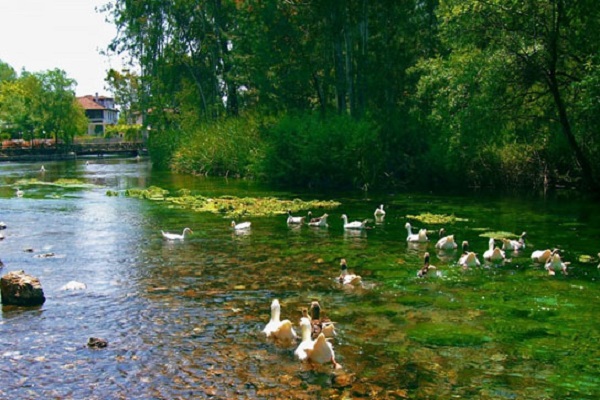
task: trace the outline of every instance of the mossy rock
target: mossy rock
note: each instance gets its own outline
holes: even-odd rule
[[[410,339],[418,342],[424,345],[435,346],[455,346],[459,347],[478,346],[492,340],[486,333],[478,329],[463,325],[455,325],[435,323],[421,323],[407,330],[407,335]]]

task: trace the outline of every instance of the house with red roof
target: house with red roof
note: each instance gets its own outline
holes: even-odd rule
[[[88,127],[88,135],[104,136],[106,125],[116,125],[118,121],[118,111],[115,106],[114,98],[104,96],[100,96],[96,93],[95,95],[88,95],[80,97],[77,97],[78,102],[84,109],[89,122]]]

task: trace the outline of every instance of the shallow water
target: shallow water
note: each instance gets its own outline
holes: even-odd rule
[[[3,307],[0,316],[0,398],[60,399],[317,398],[364,398],[595,399],[600,395],[597,309],[598,299],[600,217],[595,202],[558,196],[542,199],[481,195],[457,196],[425,194],[324,194],[279,192],[246,182],[206,179],[153,171],[148,162],[122,159],[92,159],[44,164],[47,172],[39,174],[39,164],[0,164],[0,219],[8,225],[0,244],[1,274],[22,269],[41,280],[47,302],[40,308]],[[154,185],[173,190],[190,187],[194,194],[341,200],[340,208],[332,210],[328,229],[288,228],[285,216],[254,218],[251,232],[237,235],[222,216],[195,212],[147,200],[106,196],[107,191]],[[333,342],[341,369],[303,364],[294,359],[293,348],[279,347],[262,337],[261,330],[269,319],[269,305],[275,297],[282,302],[282,316],[297,324],[301,309],[317,298],[339,331]],[[434,247],[440,225],[422,223],[406,216],[426,213],[453,215],[464,220],[444,226],[459,242],[466,239],[480,256],[487,248],[486,231],[528,232],[527,248],[501,267],[490,266],[464,271],[455,265],[460,252],[437,254]],[[529,258],[532,250],[559,247],[569,264],[569,275],[551,276]],[[345,212],[351,220],[369,218],[380,203],[386,204],[387,220],[360,234],[344,232],[340,215]],[[15,181],[24,177],[53,183],[59,178],[76,178],[95,185],[84,189],[47,185],[22,186],[24,198],[15,198]],[[336,281],[340,258],[347,258],[350,269],[362,275],[366,288],[342,288]],[[427,228],[432,241],[424,245],[407,245],[404,224],[408,219],[415,227]],[[169,243],[161,239],[160,229],[180,233],[186,225],[195,231],[183,242]],[[427,250],[438,269],[422,280],[415,277]],[[85,346],[91,336],[107,338],[109,347],[95,350]],[[71,279],[88,285],[84,291],[64,291],[60,288]]]

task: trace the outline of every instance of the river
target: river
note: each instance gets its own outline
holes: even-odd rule
[[[1,274],[20,269],[40,279],[47,300],[41,307],[25,308],[3,306],[0,315],[0,398],[13,399],[270,399],[357,398],[396,399],[472,398],[483,399],[597,399],[600,395],[600,367],[598,305],[600,216],[596,202],[558,193],[548,197],[483,194],[447,195],[424,193],[296,193],[273,190],[251,182],[194,177],[154,171],[147,159],[86,159],[45,163],[45,172],[40,172],[41,163],[0,163],[0,220],[7,224],[0,245]],[[253,227],[246,234],[236,234],[223,216],[125,196],[127,188],[146,188],[153,184],[173,192],[183,188],[208,196],[274,196],[284,199],[334,199],[342,204],[329,212],[329,228],[287,227],[285,215],[250,218]],[[280,346],[266,339],[261,331],[269,320],[271,301],[276,298],[282,303],[282,317],[291,319],[297,332],[301,309],[316,299],[336,325],[337,335],[332,341],[341,369],[298,362],[293,347]],[[456,265],[461,250],[442,253],[434,248],[441,226],[454,235],[459,244],[466,239],[481,260],[492,232],[527,233],[525,250],[507,255],[508,261],[502,266],[488,265],[464,270]],[[552,276],[529,257],[534,249],[559,248],[569,273]],[[344,231],[340,215],[347,214],[350,220],[370,218],[381,203],[388,212],[384,222],[360,233]],[[342,287],[337,281],[341,257],[364,280],[361,288]],[[415,228],[426,228],[431,240],[425,244],[408,244],[404,225],[409,220]],[[425,213],[457,217],[449,224],[424,223],[416,217]],[[187,226],[194,231],[183,241],[163,241],[160,230],[180,233]],[[437,268],[424,278],[416,277],[426,250]],[[94,350],[85,345],[90,337],[107,338],[109,347]],[[71,280],[85,283],[85,290],[65,291],[61,287]],[[90,186],[54,185],[61,178],[76,179]],[[16,185],[25,193],[15,197]]]

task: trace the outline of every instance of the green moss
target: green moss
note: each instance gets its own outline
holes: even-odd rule
[[[15,182],[14,186],[18,187],[23,186],[58,186],[68,188],[90,188],[97,187],[97,185],[89,184],[77,179],[68,179],[62,178],[57,180],[53,182],[49,182],[41,181],[32,177],[31,179],[22,179]]]
[[[453,215],[436,214],[428,213],[423,213],[419,215],[407,215],[406,218],[410,219],[417,220],[425,224],[436,224],[440,225],[447,224],[452,224],[459,221],[468,221],[468,219],[460,218]]]

